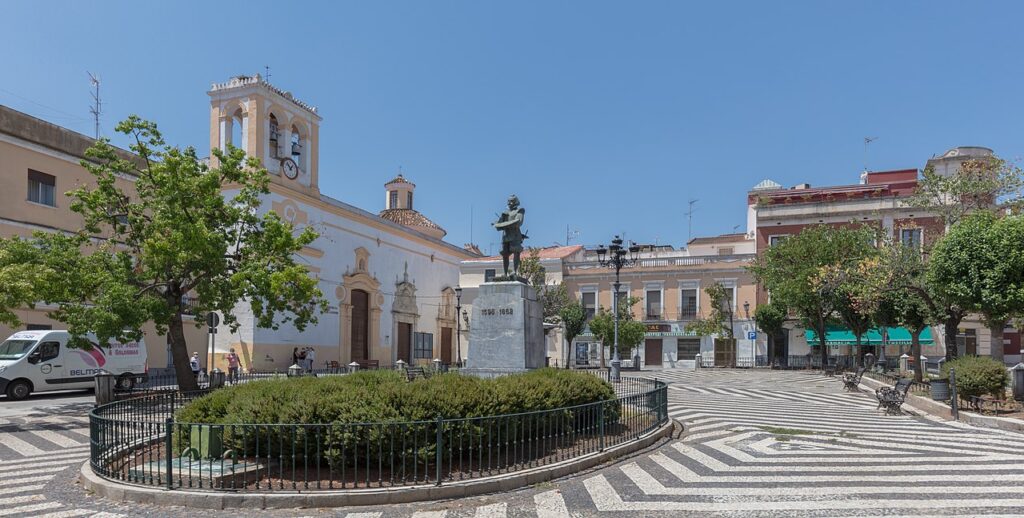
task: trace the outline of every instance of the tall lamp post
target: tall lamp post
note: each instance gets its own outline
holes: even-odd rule
[[[457,298],[455,319],[457,324],[456,336],[457,348],[457,366],[461,368],[462,364],[461,349],[461,322],[460,318],[461,314],[461,300],[462,288],[458,284],[455,288],[456,298]]]
[[[619,278],[622,267],[629,267],[634,265],[638,259],[640,247],[635,243],[631,242],[628,249],[623,247],[623,240],[616,235],[607,249],[602,245],[598,247],[597,252],[599,264],[606,267],[611,267],[615,269],[615,281],[613,285],[614,289],[612,301],[614,320],[614,349],[609,378],[613,381],[619,381],[620,377],[621,361],[619,353],[619,321],[618,302],[621,284]]]

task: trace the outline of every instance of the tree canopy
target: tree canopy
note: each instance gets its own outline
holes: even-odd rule
[[[587,325],[585,309],[580,301],[573,300],[564,305],[560,312],[561,321],[564,327],[565,337],[566,342],[565,367],[568,368],[571,360],[571,352],[573,340],[583,332]]]
[[[269,193],[267,173],[256,159],[235,148],[213,150],[216,167],[211,167],[190,147],[182,149],[166,144],[155,124],[133,116],[119,124],[115,130],[130,137],[135,158],[127,158],[115,151],[107,139],[99,139],[88,151],[83,164],[95,181],[67,194],[72,198],[71,209],[82,216],[85,225],[75,234],[36,233],[31,241],[15,238],[0,240],[0,277],[22,276],[22,282],[0,284],[0,316],[9,326],[18,324],[12,308],[41,301],[57,306],[49,316],[66,324],[78,345],[83,334],[94,332],[100,341],[140,338],[142,325],[152,320],[161,334],[167,333],[180,386],[187,390],[196,386],[188,365],[188,350],[183,331],[183,301],[188,296],[193,314],[201,316],[216,310],[233,331],[239,324],[234,312],[238,302],[247,301],[259,326],[273,328],[288,321],[300,331],[328,307],[315,281],[292,255],[318,237],[311,227],[298,230],[271,211],[259,216],[264,196]],[[134,178],[134,192],[121,188],[117,178]]]
[[[522,261],[520,267],[520,273],[535,290],[542,304],[544,322],[559,324],[561,317],[561,310],[571,301],[566,287],[563,282],[548,284],[546,280],[546,270],[539,259],[539,250],[535,248],[530,248],[526,257]]]
[[[907,201],[911,206],[924,208],[940,217],[949,228],[970,214],[979,211],[992,212],[1000,206],[1016,206],[1020,204],[1020,191],[1024,184],[1024,175],[1019,167],[996,156],[969,159],[963,162],[955,174],[946,175],[936,172],[933,167],[927,167],[923,170],[915,192]]]
[[[639,345],[644,339],[646,332],[646,326],[641,322],[634,319],[632,308],[639,300],[634,297],[624,297],[620,302],[618,307],[619,317],[619,350],[621,355],[623,348],[627,351]],[[590,331],[606,346],[614,346],[614,313],[602,306],[589,323]]]
[[[874,230],[865,226],[843,226],[817,225],[808,227],[767,249],[749,268],[773,299],[793,310],[805,328],[814,330],[819,338],[820,353],[823,364],[827,361],[828,351],[825,341],[825,334],[829,323],[836,320],[837,312],[843,301],[829,283],[821,282],[828,268],[847,268],[875,252],[873,243],[877,236]]]
[[[708,316],[699,318],[686,325],[686,331],[699,335],[713,335],[730,340],[734,339],[733,323],[734,319],[734,302],[731,295],[731,291],[720,283],[715,282],[703,288],[712,308]]]

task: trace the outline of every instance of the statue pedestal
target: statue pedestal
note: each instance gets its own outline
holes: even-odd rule
[[[545,365],[546,349],[543,330],[543,310],[542,305],[534,289],[528,285],[517,281],[481,283],[477,296],[473,303],[467,359],[469,369],[489,369],[522,370],[539,368]]]

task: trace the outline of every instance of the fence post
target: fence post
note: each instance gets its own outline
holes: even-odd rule
[[[173,426],[173,417],[168,417],[166,420],[166,437],[165,441],[166,453],[166,487],[169,491],[173,489],[173,466],[172,462],[173,456],[173,446],[172,442]]]
[[[437,420],[436,443],[436,485],[439,486],[442,484],[442,471],[443,449],[443,419],[441,415],[438,415]]]
[[[604,451],[605,447],[604,415],[605,413],[605,402],[601,402],[599,405],[598,428],[599,428],[599,451]]]
[[[958,422],[958,397],[955,378],[955,368],[949,368],[949,376],[951,404],[951,414],[954,420]]]

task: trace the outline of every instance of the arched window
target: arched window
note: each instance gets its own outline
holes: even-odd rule
[[[245,138],[247,129],[246,126],[246,115],[240,107],[232,114],[231,129],[231,134],[230,143],[235,147],[245,150],[246,146]]]
[[[278,158],[279,154],[279,126],[278,121],[275,115],[271,114],[269,118],[269,142],[270,158]]]
[[[291,153],[292,158],[297,164],[302,165],[301,157],[304,144],[304,140],[296,126],[292,126],[291,131]]]

